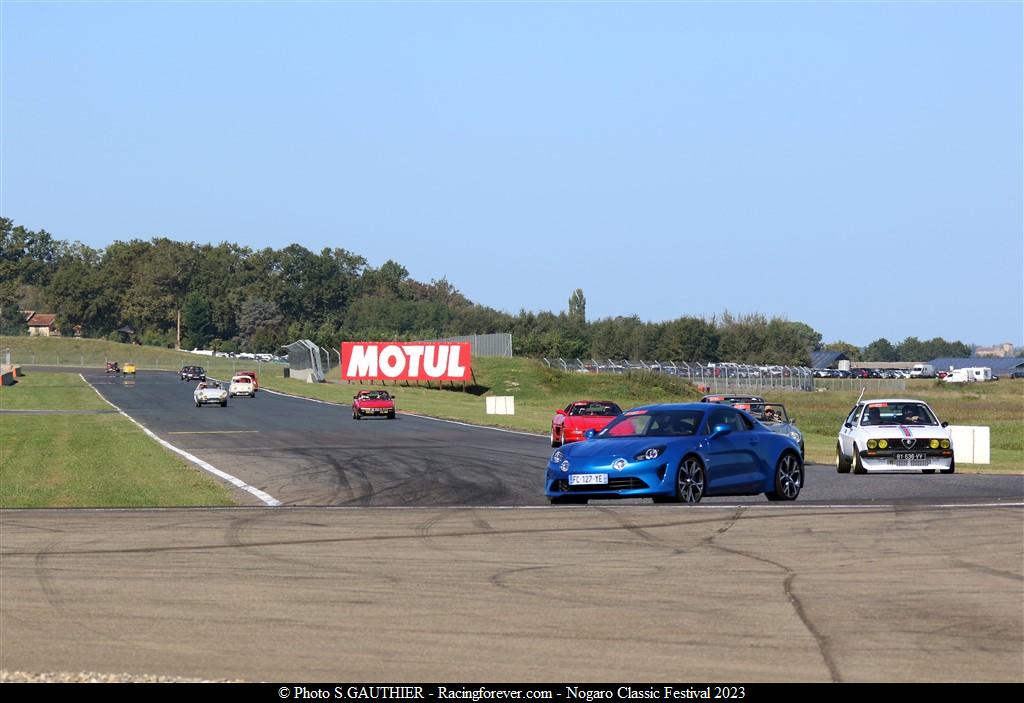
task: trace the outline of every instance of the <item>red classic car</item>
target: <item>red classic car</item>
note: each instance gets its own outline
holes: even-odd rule
[[[622,413],[621,408],[615,403],[608,401],[599,401],[584,400],[571,402],[563,409],[557,410],[551,424],[551,447],[557,447],[563,444],[582,440],[586,431],[592,428],[596,432],[601,430],[613,419]]]
[[[352,411],[353,419],[358,420],[365,415],[372,415],[385,416],[389,419],[395,419],[395,407],[394,396],[383,390],[361,390],[353,398]]]

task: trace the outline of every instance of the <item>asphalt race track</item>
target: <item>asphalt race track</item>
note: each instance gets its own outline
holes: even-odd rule
[[[371,418],[354,421],[349,406],[336,406],[260,391],[255,398],[232,398],[226,408],[211,405],[196,409],[191,401],[195,383],[180,381],[174,373],[142,372],[134,385],[125,385],[120,378],[93,371],[84,375],[106,398],[163,439],[262,490],[286,505],[406,506],[537,506],[549,503],[543,495],[543,475],[551,449],[547,438],[451,423],[401,413],[401,387],[395,389],[399,416],[394,420]],[[837,474],[832,466],[808,466],[806,485],[796,503],[958,502],[1024,499],[1024,476],[899,474],[863,476]],[[705,504],[766,504],[764,496],[741,498],[705,498]],[[239,493],[239,500],[249,504],[262,504],[247,493]]]
[[[831,467],[809,466],[807,486],[794,504],[771,504],[762,497],[708,499],[697,506],[665,506],[637,500],[551,508],[540,493],[547,439],[410,417],[353,422],[349,409],[269,394],[231,400],[227,408],[192,406],[190,384],[167,374],[141,372],[133,387],[87,374],[105,396],[162,438],[294,507],[154,510],[7,510],[0,512],[0,669],[29,671],[90,671],[275,681],[661,681],[1024,681],[1024,477],[971,475],[838,476]],[[242,503],[259,504],[250,494],[238,492]]]

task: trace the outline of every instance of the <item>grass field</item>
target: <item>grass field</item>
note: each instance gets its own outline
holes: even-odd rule
[[[691,384],[657,374],[597,375],[559,372],[531,359],[476,358],[473,362],[475,382],[485,395],[515,396],[516,416],[486,416],[483,396],[403,385],[387,387],[396,394],[400,411],[546,434],[555,409],[582,398],[614,400],[625,408],[647,403],[696,400],[700,395]],[[30,357],[41,363],[84,364],[102,367],[104,360],[135,360],[142,368],[177,369],[184,363],[204,365],[211,374],[227,378],[236,369],[258,368],[262,387],[347,404],[356,390],[367,386],[341,383],[311,384],[284,378],[281,364],[256,364],[252,361],[210,358],[170,350],[113,343],[100,340],[7,337],[0,345],[11,347],[13,360],[28,363]],[[869,390],[865,397],[905,396],[927,400],[945,422],[962,425],[985,425],[991,428],[992,465],[974,466],[958,463],[959,471],[1024,472],[1024,380],[1003,380],[991,383],[954,386],[931,380],[908,380],[904,391]],[[809,460],[821,463],[832,462],[838,429],[859,395],[859,388],[829,389],[818,392],[764,392],[769,399],[784,402],[804,433]],[[337,379],[336,368],[330,378]]]
[[[76,373],[28,373],[14,386],[0,388],[0,410],[73,410],[80,414],[0,414],[0,508],[63,507],[149,507],[229,505],[236,504],[226,487],[161,447],[120,414],[103,412],[111,409]]]

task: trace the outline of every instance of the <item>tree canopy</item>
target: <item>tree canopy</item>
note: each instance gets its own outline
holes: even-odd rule
[[[57,239],[45,231],[33,232],[0,217],[0,333],[14,334],[26,332],[19,309],[54,312],[66,333],[79,324],[86,336],[118,338],[115,331],[126,323],[136,328],[143,343],[167,346],[175,344],[177,320],[181,316],[183,348],[199,347],[230,351],[277,352],[285,344],[303,337],[329,348],[351,339],[405,340],[511,331],[514,354],[545,357],[808,365],[811,351],[826,349],[844,350],[850,358],[917,360],[970,354],[968,345],[938,338],[923,342],[911,336],[896,346],[881,338],[863,350],[842,341],[823,346],[821,334],[807,324],[756,313],[736,316],[726,311],[718,318],[687,316],[664,322],[643,322],[637,315],[587,320],[584,289],[570,290],[566,310],[504,312],[469,301],[445,278],[424,283],[410,278],[406,267],[391,259],[375,269],[360,255],[339,247],[313,252],[299,244],[258,250],[234,243],[202,244],[168,239],[116,241],[101,250]]]

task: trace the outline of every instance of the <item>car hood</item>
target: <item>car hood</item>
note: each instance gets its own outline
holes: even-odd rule
[[[598,430],[602,429],[613,420],[616,416],[566,416],[564,424],[565,428],[579,429],[584,431],[590,429]]]
[[[764,427],[770,431],[779,434],[789,436],[794,432],[802,436],[802,434],[798,428],[792,423],[763,423]]]
[[[592,439],[566,445],[563,451],[567,458],[571,460],[597,460],[606,459],[610,461],[620,457],[629,460],[641,452],[651,447],[664,446],[684,440],[698,440],[698,437],[645,437],[647,438]]]
[[[880,425],[880,426],[859,427],[859,434],[868,439],[917,438],[949,438],[949,434],[946,429],[938,425],[917,426],[909,425]]]

